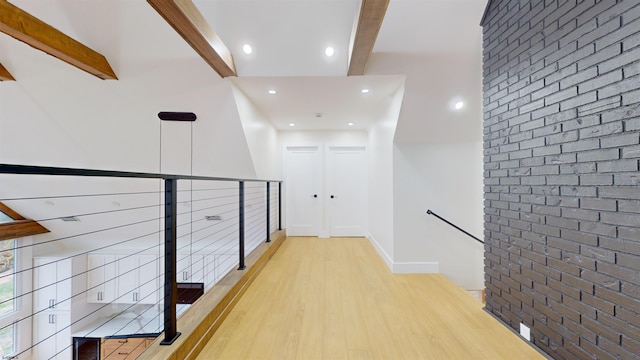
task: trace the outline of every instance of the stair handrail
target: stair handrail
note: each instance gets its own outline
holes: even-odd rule
[[[440,216],[431,210],[429,208],[426,213],[429,215],[432,215],[444,222],[455,228],[460,231],[479,242],[483,244],[484,244],[484,241],[483,241],[477,237],[468,232],[456,225],[451,222]]]

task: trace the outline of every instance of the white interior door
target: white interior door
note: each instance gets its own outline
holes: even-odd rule
[[[330,146],[328,150],[327,173],[327,192],[329,229],[331,237],[352,236],[366,236],[368,212],[367,197],[368,188],[367,159],[364,147],[338,147]]]
[[[286,201],[286,231],[288,236],[318,236],[322,222],[322,160],[319,146],[292,147],[288,146],[286,150],[285,165],[285,180],[284,184]]]

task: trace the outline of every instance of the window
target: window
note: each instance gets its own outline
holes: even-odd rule
[[[6,214],[4,212],[0,211],[0,223],[14,222],[14,219],[10,217]]]
[[[15,260],[16,256],[16,240],[10,240],[0,241],[0,355],[4,356],[14,353],[15,335],[14,315],[16,308],[15,294],[16,290]]]
[[[30,357],[32,327],[31,322],[32,301],[29,291],[32,287],[32,273],[31,269],[32,259],[32,235],[47,233],[48,230],[35,221],[26,219],[0,201],[0,357],[15,355]],[[14,239],[18,232],[22,237]]]

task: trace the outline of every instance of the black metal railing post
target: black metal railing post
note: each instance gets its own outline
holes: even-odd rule
[[[266,182],[266,242],[270,242],[270,190],[270,182]]]
[[[239,181],[239,265],[238,270],[243,270],[246,268],[245,263],[245,227],[245,213],[244,209],[245,205],[244,181]]]
[[[177,330],[176,308],[177,300],[176,269],[177,235],[177,179],[165,179],[165,230],[165,263],[164,304],[164,319],[165,323],[164,328],[165,335],[164,340],[161,341],[160,345],[170,345],[181,335]]]
[[[278,182],[278,230],[282,230],[282,220],[281,222],[282,216],[282,182]]]

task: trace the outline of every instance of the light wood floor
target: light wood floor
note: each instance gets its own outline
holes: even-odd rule
[[[545,359],[541,355],[496,320],[483,311],[481,303],[440,275],[414,275],[392,274],[366,239],[358,238],[288,238],[254,282],[200,354],[199,359]]]

